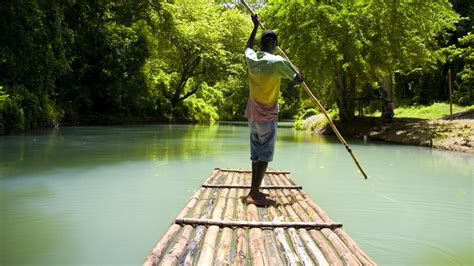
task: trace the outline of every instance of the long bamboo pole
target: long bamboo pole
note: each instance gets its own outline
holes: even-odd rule
[[[181,255],[178,260],[178,264],[183,265],[189,265],[193,264],[194,258],[199,251],[199,247],[202,241],[207,228],[204,226],[198,226],[195,231],[194,237],[192,239],[187,245],[184,251]],[[205,209],[200,218],[202,219],[206,219],[211,216],[215,206],[218,199],[218,195],[222,192],[218,189],[214,189],[212,192],[212,196],[207,204]],[[216,182],[219,184],[224,182],[227,176],[221,174]]]
[[[333,231],[329,229],[323,228],[321,232],[329,241],[338,253],[340,257],[344,259],[345,263],[351,265],[356,265],[365,261],[365,258],[361,256],[358,257],[354,254],[351,251],[347,244]],[[317,221],[322,219],[326,222],[332,222],[328,215],[309,197],[303,200],[305,193],[303,191],[299,191],[299,195],[294,195],[298,202],[303,203],[308,207],[304,208],[312,213],[316,213],[311,217],[312,220]],[[316,241],[322,241],[321,236],[317,235],[314,235]]]
[[[309,222],[290,221],[286,222],[259,221],[235,221],[231,220],[211,219],[204,219],[182,218],[178,217],[180,218],[176,218],[176,223],[182,225],[205,226],[232,227],[260,228],[300,228],[317,229],[321,229],[325,228],[334,229],[342,227],[342,223],[331,223]]]
[[[234,255],[232,259],[232,265],[238,265],[240,266],[247,265],[248,255],[248,240],[247,233],[244,229],[239,227],[235,231],[235,250]],[[237,193],[237,197],[236,218],[239,220],[243,220],[246,218],[245,211],[245,206],[243,202],[243,198],[246,194],[245,195],[246,190],[242,189],[238,189]],[[245,177],[241,174],[238,179],[239,180],[238,184],[243,184],[245,181]]]
[[[306,251],[303,243],[304,243],[300,237],[297,233],[296,228],[287,228],[288,234],[289,234],[293,244],[293,246],[299,258],[303,265],[314,265],[309,255]],[[279,190],[275,192],[279,197],[282,204],[280,207],[281,211],[286,215],[284,216],[290,217],[295,220],[300,220],[294,209],[293,209],[291,205],[292,200],[288,196],[284,194],[284,190]],[[282,184],[281,177],[279,180],[275,178],[275,182]],[[305,233],[305,231],[299,230],[300,233]]]
[[[304,191],[284,190],[287,195],[291,193],[296,200],[300,205],[292,204],[299,216],[300,215],[306,212],[314,214],[314,218],[318,221],[324,220],[325,222],[332,223],[332,221],[322,208],[319,207]],[[334,232],[350,250],[363,265],[377,265],[358,245],[342,228],[337,228],[333,230]],[[286,185],[293,183],[288,179],[282,179],[286,182],[282,183]],[[306,218],[302,220],[307,221]]]
[[[214,254],[216,249],[215,247],[218,234],[220,229],[218,225],[211,225],[207,230],[204,239],[197,265],[212,265],[214,260]],[[220,220],[224,211],[226,200],[229,190],[227,189],[222,189],[218,197],[218,199],[211,218],[214,219]],[[228,179],[231,180],[232,176],[229,176]]]
[[[265,249],[263,233],[261,228],[257,227],[252,227],[249,231],[249,238],[250,252],[252,259],[252,265],[269,265],[269,261],[268,256]],[[253,204],[247,205],[247,219],[251,222],[256,222],[259,220],[257,207]]]
[[[246,169],[242,169],[224,168],[216,168],[214,169],[223,172],[229,172],[246,173],[250,173],[253,171],[251,170]],[[290,174],[290,172],[288,171],[280,171],[268,169],[266,172],[267,173],[269,173],[274,174],[272,173],[279,174]]]
[[[274,229],[275,238],[278,242],[278,245],[282,254],[282,256],[285,261],[285,265],[299,265],[299,260],[297,256],[293,250],[290,246],[290,243],[283,227]],[[277,208],[273,206],[269,206],[268,210],[272,220],[282,220],[284,214]],[[277,204],[281,204],[277,198],[276,190],[272,190],[268,192],[270,192],[270,196],[277,200]],[[267,179],[268,184],[276,184],[276,180],[274,175],[269,175],[272,177]]]
[[[250,189],[251,187],[251,185],[247,185],[231,184],[227,185],[207,184],[203,184],[202,187],[207,188],[239,188]],[[263,185],[259,188],[262,189],[302,189],[302,186],[292,185],[285,186],[273,185]]]
[[[275,238],[283,258],[285,261],[285,265],[298,265],[298,259],[296,255],[292,249],[291,250],[290,244],[283,228],[275,228],[274,231]],[[279,217],[279,215],[276,208],[272,206],[271,205],[268,209],[273,218]],[[271,193],[271,195],[275,192]]]
[[[310,256],[316,261],[317,261],[319,265],[329,265],[328,261],[323,254],[320,248],[317,247],[317,246],[311,238],[310,233],[305,229],[299,229],[298,231],[300,235],[302,240],[307,248],[310,252]],[[306,211],[299,205],[302,203],[297,200],[295,201],[291,200],[292,204],[290,205],[293,207],[294,213],[293,215],[297,215],[304,222],[309,222],[310,220],[306,214]],[[287,198],[291,198],[291,194],[290,194],[289,190],[283,190],[283,195],[287,197]],[[325,249],[329,249],[326,245]],[[331,250],[328,251],[331,252]]]
[[[264,229],[263,232],[264,242],[266,251],[268,255],[269,261],[269,265],[282,265],[284,264],[280,254],[274,234],[274,230],[266,229]],[[270,215],[268,212],[268,208],[259,208],[258,211],[259,211],[260,219],[261,221],[266,222],[270,221]],[[271,192],[267,190],[263,190],[263,192],[267,193]],[[269,182],[264,179],[264,183],[265,183]]]
[[[324,255],[327,259],[330,265],[334,265],[338,266],[343,264],[336,250],[330,242],[324,235],[320,230],[308,230],[312,238],[320,248]],[[299,192],[293,194],[296,200],[303,209],[304,210],[298,209],[297,213],[303,221],[314,221],[318,222],[323,220],[319,215],[319,214],[315,212],[313,208],[310,207],[306,199],[305,200],[301,194],[301,191],[297,191]]]
[[[335,229],[334,231],[339,237],[359,260],[364,265],[377,265],[359,246],[344,230],[340,229]]]
[[[177,224],[173,224],[154,247],[145,261],[143,265],[155,265],[161,260],[163,256],[167,246],[172,242],[178,232],[183,227]],[[205,188],[199,188],[193,195],[187,204],[180,212],[177,217],[184,217],[190,214],[198,202],[200,197],[204,192]],[[217,177],[218,171],[214,170],[212,174],[207,178],[207,182]]]
[[[313,239],[320,248],[311,254],[317,258],[318,264],[327,264],[339,266],[343,264],[337,253],[332,247],[331,243],[329,242],[319,230],[309,230],[309,235],[303,233],[305,239],[311,243]],[[295,207],[299,205],[298,202],[301,204],[305,204],[305,202],[297,201],[292,204],[287,204],[286,211],[289,216],[298,216],[301,220],[310,222],[311,218],[307,216],[305,211],[303,211]],[[288,202],[288,198],[292,198],[287,194],[286,196],[283,192],[277,191],[279,198],[282,202]],[[285,183],[290,181],[285,178],[281,178],[276,180],[280,184]],[[320,217],[312,217],[312,219],[320,220]],[[293,207],[293,212],[289,213],[288,214],[288,210],[292,210],[290,207]],[[320,253],[324,253],[324,255]]]
[[[321,111],[323,113],[332,129],[340,141],[344,146],[351,156],[357,167],[365,179],[369,178],[368,177],[350,148],[348,144],[337,129],[329,115],[325,109],[319,101],[311,91],[305,82],[303,80],[302,85],[304,89],[310,97],[313,102]],[[293,65],[291,61],[284,52],[278,45],[276,48],[278,53],[282,55],[290,64],[295,71],[299,72],[295,66]],[[246,2],[245,0],[239,1],[245,6],[252,15],[256,14]],[[260,20],[259,23],[260,27],[264,30],[266,29]]]
[[[182,232],[177,241],[174,245],[169,251],[163,258],[159,265],[176,265],[178,260],[180,256],[183,252],[188,244],[189,240],[194,229],[194,227],[190,225],[186,225],[182,230]],[[208,200],[210,194],[212,190],[210,189],[205,189],[204,193],[201,199],[195,207],[192,216],[194,218],[200,217],[203,208],[205,204]]]
[[[217,249],[215,261],[214,265],[230,265],[230,257],[229,257],[232,240],[233,232],[232,228],[227,227],[222,230],[222,235]],[[237,189],[231,189],[228,196],[226,205],[226,209],[224,215],[224,220],[229,220],[233,219],[233,217],[235,210],[235,202],[237,193]],[[234,174],[233,180],[237,180],[238,176]]]
[[[308,197],[306,200],[303,195],[307,193],[300,191],[295,191],[283,190],[288,193],[291,193],[296,200],[300,206],[295,206],[296,204],[293,205],[298,214],[298,215],[303,214],[306,212],[314,214],[314,218],[316,218],[316,221],[323,220],[327,222],[331,223],[332,221],[326,213],[316,204]],[[342,228],[337,228],[332,231],[342,240],[342,241],[350,250],[363,265],[377,265],[358,245]],[[310,206],[312,204],[313,208]],[[315,214],[315,209],[317,211]],[[302,209],[299,208],[302,207]],[[319,217],[325,217],[323,218]]]
[[[163,236],[160,240],[155,246],[150,253],[143,265],[146,266],[156,265],[159,261],[163,255],[164,251],[168,245],[172,240],[177,233],[183,226],[177,224],[173,224]],[[194,194],[186,206],[179,214],[180,217],[186,215],[195,206],[199,199],[199,195],[204,191],[204,188],[199,188]]]

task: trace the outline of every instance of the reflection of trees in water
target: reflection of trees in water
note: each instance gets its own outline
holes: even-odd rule
[[[432,158],[431,162],[427,163],[426,167],[435,167],[439,169],[453,169],[458,172],[462,175],[468,177],[473,175],[474,171],[474,156],[467,154],[459,152],[441,151],[436,150],[432,150],[431,153]]]
[[[192,125],[152,125],[148,126],[118,127],[79,127],[63,128],[34,135],[4,137],[0,145],[0,177],[51,170],[64,167],[89,168],[106,164],[111,164],[137,160],[183,160],[198,156],[206,156],[218,154],[224,150],[225,141],[232,137],[232,127],[228,127]]]
[[[152,139],[144,138],[140,140],[147,148],[145,149],[146,159],[151,160],[156,160],[160,161],[167,160],[185,160],[190,158],[216,154],[223,150],[224,146],[223,140],[217,137],[219,130],[219,126],[184,125],[186,126],[169,126],[162,132],[152,137]]]

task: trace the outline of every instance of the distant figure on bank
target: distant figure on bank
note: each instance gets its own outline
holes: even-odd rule
[[[385,111],[384,109],[381,115],[383,121],[388,122],[392,122],[392,118],[394,117],[394,113],[395,105],[393,102],[390,101],[385,104]]]
[[[252,19],[254,27],[246,46],[245,54],[249,75],[250,96],[246,107],[245,116],[248,120],[250,131],[250,142],[252,166],[252,177],[251,188],[247,198],[247,203],[259,206],[265,206],[275,204],[275,201],[269,199],[267,194],[260,192],[260,187],[269,162],[273,160],[275,142],[278,117],[278,106],[277,102],[280,94],[280,85],[281,77],[289,79],[297,83],[303,82],[303,79],[299,73],[291,67],[290,63],[280,56],[271,54],[278,45],[276,32],[265,30],[262,34],[260,44],[261,51],[255,52],[253,49],[254,42],[259,23],[259,19],[257,15],[253,15]]]

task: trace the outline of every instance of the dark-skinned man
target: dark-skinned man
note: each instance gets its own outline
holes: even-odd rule
[[[291,67],[290,63],[282,57],[277,55],[272,54],[278,44],[277,36],[275,32],[266,30],[262,33],[260,44],[260,51],[256,52],[253,49],[255,38],[259,23],[259,19],[257,15],[253,15],[252,19],[254,27],[246,46],[245,54],[249,77],[250,94],[245,112],[245,116],[248,120],[250,131],[250,140],[252,167],[252,177],[251,188],[247,198],[247,203],[259,206],[266,206],[275,204],[275,201],[269,199],[267,194],[260,192],[260,187],[266,171],[268,164],[273,158],[276,135],[278,116],[278,98],[280,94],[280,83],[282,77],[289,79],[294,83],[300,83],[304,80],[299,73]]]

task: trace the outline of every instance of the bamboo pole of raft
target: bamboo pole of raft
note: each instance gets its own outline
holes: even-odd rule
[[[275,239],[273,230],[265,229],[263,231],[263,235],[266,252],[267,252],[269,260],[269,265],[282,265],[284,264],[282,259],[278,251],[278,248],[276,244],[277,242]],[[267,213],[268,208],[260,208],[258,209],[260,217],[260,220],[264,222],[270,222],[269,215],[269,213]],[[268,184],[268,180],[267,182],[265,178],[263,181],[264,184]],[[268,189],[263,191],[265,193],[269,193]]]
[[[215,249],[216,242],[219,231],[219,226],[213,225],[207,229],[204,239],[197,265],[211,265],[213,264]],[[227,196],[229,192],[229,189],[222,189],[219,195],[214,209],[212,213],[211,219],[215,219],[219,220],[222,217],[224,210]],[[229,174],[225,180],[225,183],[228,184],[232,182],[232,174]]]
[[[358,260],[350,254],[349,249],[342,242],[332,230],[328,229],[322,229],[319,231],[311,230],[310,233],[314,240],[321,246],[325,246],[323,249],[330,258],[331,261],[328,261],[332,264],[336,264],[340,265],[343,263],[340,259],[341,256],[344,260],[345,264],[353,265],[354,264],[359,264]],[[309,209],[314,214],[309,218],[314,221],[321,220],[318,214],[314,213],[315,210]],[[292,206],[297,206],[303,204],[307,204],[310,202],[308,201],[296,201]],[[337,256],[332,249],[333,247],[337,253]],[[297,212],[301,217],[302,212]],[[290,191],[286,191],[288,195]],[[297,200],[300,198],[298,196]],[[299,202],[300,204],[295,203]]]
[[[277,243],[275,236],[275,230],[267,230],[262,231],[264,232],[265,244],[268,255],[269,253],[270,265],[284,265],[283,259],[279,251],[279,246],[278,248]],[[262,221],[266,222],[270,222],[272,217],[270,212],[268,208],[259,208],[260,216]],[[266,186],[266,187],[271,186],[271,177],[268,173],[272,172],[267,172],[267,177],[263,179],[262,184]],[[263,192],[269,195],[271,194],[270,189],[264,189]]]
[[[287,230],[294,247],[295,251],[303,265],[314,265],[311,258],[307,253],[304,247],[303,243],[297,233],[296,228],[288,228]],[[299,217],[297,215],[291,207],[291,201],[286,198],[283,194],[281,190],[276,190],[276,194],[281,197],[279,198],[282,204],[279,208],[282,214],[286,217],[291,217],[289,218],[295,220]],[[281,177],[280,180],[275,179],[276,184],[281,184]]]
[[[285,265],[298,265],[298,258],[294,252],[291,248],[283,228],[277,228],[273,230],[275,235],[275,239],[278,241],[280,250],[283,255],[284,255]],[[279,210],[273,206],[270,206],[268,209],[270,216],[273,220],[279,219],[283,215],[280,215]],[[270,191],[270,196],[275,198],[276,194],[275,190]],[[267,182],[273,185],[275,181],[273,178],[269,178]]]
[[[257,228],[263,228],[267,229],[276,228],[294,228],[321,229],[325,228],[334,229],[342,227],[342,223],[330,223],[312,222],[290,221],[280,221],[276,222],[272,221],[246,221],[238,220],[236,221],[232,220],[210,219],[178,218],[174,221],[180,225],[210,226],[225,227],[234,227]]]
[[[143,265],[156,265],[160,260],[164,254],[163,254],[167,247],[172,241],[175,237],[174,237],[182,226],[175,224],[173,224],[152,250],[150,254],[145,261]],[[200,189],[195,192],[186,206],[181,211],[178,215],[178,217],[184,217],[190,213],[196,205],[199,200],[199,197],[203,195],[204,189]],[[213,171],[207,180],[212,180],[218,175],[218,171]]]
[[[240,169],[222,168],[216,168],[214,169],[220,171],[224,172],[228,172],[245,173],[251,173],[252,171],[253,170],[244,169]],[[267,169],[267,173],[278,174],[290,174],[290,172],[288,171],[269,170],[268,170]]]
[[[188,243],[190,236],[194,229],[194,227],[190,225],[187,225],[183,227],[181,235],[177,236],[178,238],[177,242],[174,245],[164,257],[160,264],[161,265],[175,265],[177,262],[179,257],[183,252]],[[209,197],[212,190],[206,188],[200,200],[195,207],[191,218],[196,218],[200,217],[200,215],[204,206],[207,202]]]
[[[160,240],[155,246],[150,253],[150,254],[146,259],[143,265],[146,266],[152,265],[156,265],[159,261],[162,256],[165,249],[168,245],[174,238],[175,234],[183,227],[174,223],[163,236]],[[185,217],[194,207],[198,201],[201,194],[205,189],[200,187],[193,195],[185,207],[178,215],[180,217]]]
[[[160,265],[172,265],[176,264],[182,254],[187,246],[192,233],[194,230],[194,226],[188,225],[183,228],[182,233],[179,237],[178,240],[168,253],[163,259]],[[198,203],[195,208],[191,218],[199,218],[203,212],[204,207],[211,202],[210,195],[213,189],[206,189],[203,195]],[[216,175],[212,179],[218,180],[222,180],[222,174],[216,171]]]
[[[207,188],[235,188],[250,189],[251,187],[251,185],[237,185],[233,184],[225,185],[207,184],[203,184],[202,187]],[[262,189],[302,189],[302,186],[292,185],[286,186],[288,185],[279,186],[281,185],[263,185],[259,188]]]
[[[275,181],[274,185],[284,186],[288,186],[288,187],[297,185],[292,181],[288,175],[279,174],[281,175],[275,175],[274,179]]]
[[[339,228],[334,228],[334,232],[342,241],[363,265],[376,265],[376,263],[372,260],[370,258],[355,242],[344,230]],[[306,208],[302,205],[305,210],[310,212],[316,210],[319,214],[323,216],[325,221],[332,223],[332,221],[322,208],[319,207],[314,201],[310,200],[309,203],[314,206],[312,208],[306,203]],[[291,191],[297,202],[302,203],[307,202],[307,200],[311,198],[304,192]]]
[[[214,183],[215,180],[219,177],[221,173],[218,170],[214,169],[213,172],[213,174],[208,177],[204,182],[204,183],[208,183],[210,184]]]
[[[251,228],[249,234],[249,242],[252,259],[252,264],[258,266],[269,265],[269,260],[267,255],[265,249],[263,234],[262,229],[258,228]],[[258,212],[257,207],[253,204],[249,204],[247,207],[247,220],[257,222],[258,220]]]
[[[195,233],[192,239],[187,245],[184,251],[180,256],[178,260],[178,264],[183,265],[192,265],[195,256],[199,251],[199,247],[203,239],[205,233],[207,229],[205,226],[196,226]],[[222,191],[218,189],[212,189],[212,195],[207,204],[205,211],[201,215],[200,219],[207,219],[211,214],[212,210],[213,210],[217,200],[218,200],[218,196]],[[227,175],[221,174],[216,182],[217,183],[221,183],[225,181]]]
[[[366,180],[368,177],[350,148],[348,144],[338,130],[334,124],[328,113],[319,101],[311,91],[304,80],[301,84],[313,103],[319,108],[326,118],[333,131],[337,137],[344,146],[351,156],[359,171]],[[276,49],[279,54],[286,59],[294,71],[299,73],[298,69],[294,65],[281,48],[277,45]],[[252,15],[255,15],[255,13],[245,1],[241,0],[240,2],[245,6]],[[261,21],[259,21],[259,24],[262,29],[265,30],[265,28]]]
[[[339,237],[349,248],[354,255],[361,261],[363,265],[377,265],[360,247],[344,230],[340,229],[335,229],[334,231]]]
[[[320,248],[326,258],[331,265],[344,265],[340,258],[336,250],[322,232],[318,230],[309,230],[309,234],[310,234],[312,238]],[[304,200],[302,195],[298,192],[293,194],[296,200],[302,208],[304,210],[298,209],[297,213],[303,221],[316,221],[323,222],[320,216],[307,204],[306,200]]]
[[[232,260],[232,265],[238,265],[240,266],[247,265],[248,255],[248,240],[246,232],[243,228],[237,228],[235,231],[235,249],[234,256]],[[243,196],[244,198],[247,192],[243,189],[238,189],[237,194],[237,199],[236,218],[239,220],[244,220],[246,216],[245,213],[245,207],[243,201]],[[239,178],[239,183],[242,184],[245,180],[244,176],[240,175]]]
[[[222,231],[221,239],[217,248],[216,256],[214,265],[226,265],[230,264],[230,251],[232,240],[233,233],[233,229],[226,227]],[[228,196],[226,206],[227,206],[224,215],[224,220],[232,220],[234,215],[235,209],[235,203],[237,195],[237,189],[231,189]],[[239,177],[234,175],[233,179],[235,183]]]
[[[361,262],[357,257],[352,254],[349,248],[338,236],[338,235],[331,230],[327,229],[321,229],[322,234],[325,236],[336,250],[339,256],[343,258],[346,264],[360,264]],[[332,222],[324,211],[312,201],[309,197],[305,200],[301,200],[300,196],[294,198],[300,199],[298,202],[307,204],[311,206],[312,205],[317,206],[324,214],[324,215],[328,217],[327,220]],[[319,235],[315,235],[316,239],[320,241],[321,239]],[[313,217],[314,220],[319,220],[320,218],[316,216]],[[299,193],[304,194],[304,191]],[[286,192],[289,194],[291,193],[288,191]],[[320,215],[322,213],[317,213]]]
[[[300,236],[306,247],[310,252],[310,256],[316,261],[317,261],[319,265],[328,265],[329,263],[321,250],[314,242],[311,237],[309,232],[305,229],[299,229],[298,231]],[[301,221],[306,222],[310,222],[310,220],[306,214],[304,209],[298,204],[297,205],[298,199],[294,202],[291,198],[289,190],[283,190],[279,192],[281,193],[276,192],[281,196],[291,199],[289,201],[294,203],[290,206],[293,207],[293,210],[290,209],[290,215],[294,215],[298,216]],[[325,243],[327,247],[321,247],[328,249],[328,243]],[[329,250],[333,251],[330,247]],[[285,180],[283,178],[279,180]]]
[[[328,222],[330,223],[334,222],[332,220],[322,208],[312,200],[312,199],[306,192],[302,191],[300,193],[303,197],[305,202],[309,203],[308,204],[313,210],[315,212],[319,215],[324,222]]]
[[[342,262],[336,252],[332,248],[331,244],[326,240],[320,231],[316,230],[309,230],[309,232],[305,230],[299,230],[299,232],[308,249],[311,250],[311,254],[316,261],[321,265],[331,264],[332,265],[342,265]],[[294,203],[289,206],[290,201],[294,202],[291,198],[289,200],[287,199],[288,193],[285,197],[285,193],[280,191],[274,192],[279,196],[280,200],[287,203],[287,215],[292,216],[298,216],[301,220],[306,221],[310,221],[308,215],[302,210],[298,208],[298,204]],[[276,181],[280,184],[282,184],[288,181],[286,178],[280,178]],[[314,233],[319,237],[315,239],[311,237]],[[312,242],[316,240],[317,246]]]
[[[337,265],[338,257],[328,242],[319,243],[319,241],[317,246],[310,234],[311,231],[317,232],[322,235],[319,231],[313,230],[299,229],[298,232],[303,242],[306,247],[310,252],[310,256],[316,261],[317,261],[319,265],[330,265],[326,257],[327,256],[333,264]],[[298,204],[294,204],[292,205],[294,212],[290,212],[290,215],[298,215],[301,220],[308,222],[309,218],[305,215],[305,211],[300,208],[298,208]],[[281,193],[280,191],[280,195],[288,195],[284,193],[286,192]],[[329,253],[329,255],[325,255],[323,254]]]

